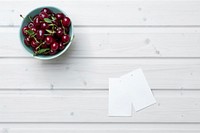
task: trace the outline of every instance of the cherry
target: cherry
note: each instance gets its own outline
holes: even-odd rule
[[[48,23],[44,22],[42,22],[41,25],[41,29],[45,30],[49,28],[49,27]]]
[[[64,49],[66,45],[64,45],[61,41],[59,44],[59,50],[63,50]]]
[[[47,44],[43,44],[42,43],[41,48],[45,49],[43,48],[48,48],[48,45]]]
[[[48,18],[48,14],[44,12],[41,12],[39,15],[40,20],[44,20],[44,18]]]
[[[37,39],[41,40],[45,37],[44,36],[45,31],[41,29],[39,29],[36,34],[37,38]]]
[[[39,46],[39,42],[38,44],[35,40],[32,40],[31,43],[32,48],[35,48]]]
[[[28,46],[30,46],[31,42],[31,38],[29,37],[25,37],[24,39],[24,43]]]
[[[40,20],[39,16],[35,16],[33,20],[33,22],[36,28],[40,27]]]
[[[66,27],[70,26],[71,21],[68,17],[64,17],[62,20],[62,24],[65,28]]]
[[[45,39],[46,44],[49,45],[53,43],[54,41],[52,36],[47,36]]]
[[[43,12],[44,12],[48,14],[52,13],[52,11],[51,10],[47,8],[44,8],[40,11]]]
[[[51,44],[51,50],[52,50],[56,51],[59,47],[59,44],[56,42],[55,42]]]
[[[58,52],[55,50],[50,50],[49,54],[52,55],[54,55]]]
[[[63,29],[60,27],[59,26],[56,30],[56,34],[58,37],[62,37],[62,36],[64,33]]]
[[[30,29],[26,26],[25,25],[22,29],[22,32],[24,36],[27,36],[28,34],[26,31]]]
[[[29,30],[31,30],[35,33],[37,33],[37,29],[34,27],[33,27]]]
[[[70,40],[70,36],[68,35],[63,35],[62,38],[62,42],[64,43],[68,43]]]
[[[34,23],[32,22],[31,21],[28,25],[28,28],[30,28],[34,27]]]
[[[58,13],[56,15],[55,13],[55,17],[58,19],[56,20],[60,20],[64,18],[66,16],[62,13]]]
[[[33,18],[34,21],[38,16],[39,18],[39,15],[35,15]]]
[[[58,20],[55,20],[51,22],[57,26],[61,26],[61,24]]]

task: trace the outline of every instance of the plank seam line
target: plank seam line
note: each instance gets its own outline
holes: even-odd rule
[[[200,124],[200,122],[27,122],[29,121],[25,122],[19,122],[15,121],[17,122],[0,122],[0,124]]]

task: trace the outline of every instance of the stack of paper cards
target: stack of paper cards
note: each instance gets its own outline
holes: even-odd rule
[[[155,103],[156,103],[156,101],[147,82],[143,73],[142,69],[137,69],[127,74],[122,76],[119,78],[110,78],[109,81],[109,116],[132,116],[132,106],[136,112],[147,107]]]

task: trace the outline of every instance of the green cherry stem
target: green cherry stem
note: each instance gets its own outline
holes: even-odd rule
[[[38,47],[35,49],[38,50],[44,43],[45,45],[45,41],[41,43],[40,43]]]
[[[30,22],[24,18],[23,15],[20,14],[20,17],[26,21],[28,23]]]
[[[30,21],[33,22],[33,18],[32,20],[31,16],[29,16]]]
[[[36,37],[33,37],[36,42],[39,43],[39,42]]]

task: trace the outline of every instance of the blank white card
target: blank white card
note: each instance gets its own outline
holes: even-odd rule
[[[119,78],[113,78],[109,79],[109,116],[131,116],[132,112],[132,104],[135,111],[138,111],[147,107],[155,103],[156,101],[147,82],[143,73],[142,69],[138,69],[124,75]]]

